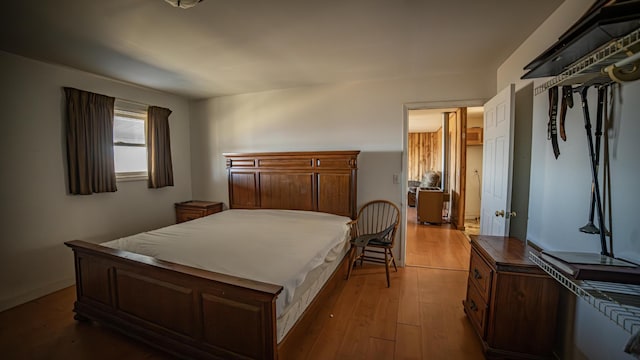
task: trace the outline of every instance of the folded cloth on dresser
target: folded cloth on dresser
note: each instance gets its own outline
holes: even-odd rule
[[[228,210],[217,214],[100,244],[109,247],[124,250],[176,263],[210,271],[283,286],[283,291],[276,299],[276,314],[280,314],[291,301],[297,288],[305,279],[308,273],[334,255],[332,250],[348,242],[350,218],[331,214],[309,211],[279,210]]]

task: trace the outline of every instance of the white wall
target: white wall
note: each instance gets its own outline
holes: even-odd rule
[[[3,125],[0,142],[0,166],[2,170],[0,200],[1,213],[0,222],[0,311],[74,283],[72,250],[63,245],[65,241],[77,239],[99,242],[174,223],[173,203],[189,199],[191,195],[191,183],[189,137],[189,110],[187,101],[178,97],[110,80],[75,70],[43,63],[0,52],[0,67],[2,74],[0,104]],[[64,85],[116,97],[169,108],[173,111],[170,117],[170,124],[175,187],[147,190],[146,181],[118,182],[118,192],[75,197],[67,194],[66,157],[64,134]]]
[[[529,212],[527,238],[546,249],[556,250],[600,252],[599,236],[580,233],[577,229],[587,222],[590,195],[591,177],[584,124],[578,94],[574,97],[576,106],[567,114],[567,142],[560,141],[560,157],[556,160],[553,155],[550,142],[546,138],[548,107],[547,95],[543,93],[533,98],[533,115]],[[637,115],[640,111],[640,83],[635,82],[624,86],[622,93],[623,103],[615,106],[622,112],[610,137],[612,149],[611,156],[612,196],[611,201],[613,222],[611,229],[613,233],[615,255],[640,260],[640,225],[635,214],[640,213],[640,192],[637,186],[640,167],[637,155],[640,151],[640,124],[637,120]],[[600,314],[594,312],[587,303],[579,299],[574,306],[564,306],[559,311],[574,315],[566,317],[570,323],[561,325],[568,332],[560,350],[563,359],[632,359],[621,350],[629,335]],[[521,86],[526,82],[518,80],[526,63],[553,44],[557,39],[590,5],[591,1],[567,0],[498,70],[498,89],[510,82],[519,82]],[[591,89],[589,97],[593,119],[595,119],[595,90]],[[535,81],[535,87],[546,79]]]
[[[399,184],[393,184],[393,174],[401,174],[403,170],[403,104],[415,102],[486,98],[491,95],[495,86],[490,74],[476,74],[472,73],[420,79],[365,82],[272,91],[216,98],[193,103],[191,136],[194,197],[228,202],[226,170],[222,152],[264,151],[331,150],[360,150],[358,180],[358,205],[374,199],[385,198],[400,204],[405,202],[403,181]],[[395,254],[402,254],[402,244],[396,249]]]

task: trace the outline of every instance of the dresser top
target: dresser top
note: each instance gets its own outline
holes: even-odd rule
[[[188,201],[182,202],[174,204],[177,206],[187,207],[208,208],[214,206],[216,206],[220,204],[220,202],[203,201],[197,200],[192,200]]]
[[[471,236],[472,245],[482,253],[485,257],[497,265],[514,266],[519,266],[537,268],[536,264],[529,260],[529,253],[538,254],[538,251],[532,247],[528,246],[521,240],[509,237],[493,236],[479,235],[477,236]]]

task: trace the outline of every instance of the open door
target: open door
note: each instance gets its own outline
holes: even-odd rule
[[[480,235],[509,236],[509,221],[511,213],[512,164],[515,110],[515,85],[511,84],[484,105],[484,133],[482,191],[481,214]]]

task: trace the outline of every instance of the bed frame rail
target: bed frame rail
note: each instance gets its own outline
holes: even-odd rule
[[[93,320],[122,332],[181,358],[200,359],[277,359],[275,302],[277,295],[283,290],[281,286],[258,282],[167,262],[146,256],[76,240],[64,243],[74,251],[77,297],[74,307],[77,320]]]

